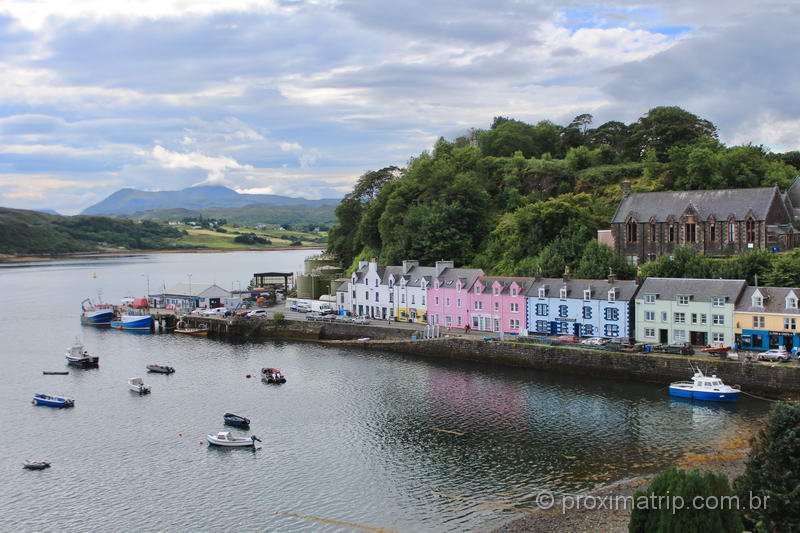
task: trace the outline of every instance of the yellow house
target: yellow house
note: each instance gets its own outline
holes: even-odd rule
[[[800,312],[798,305],[800,288],[754,287],[747,287],[736,305],[734,317],[735,335],[736,341],[742,349],[758,350],[759,351],[782,347],[790,351],[794,348],[800,349]]]

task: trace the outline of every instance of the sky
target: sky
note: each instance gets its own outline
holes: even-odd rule
[[[725,144],[761,143],[776,151],[800,150],[800,71],[794,58],[800,46],[800,3],[732,0],[613,1],[429,0],[0,0],[0,206],[77,213],[122,187],[171,191],[199,184],[222,184],[240,191],[320,198],[343,197],[361,173],[391,165],[403,166],[442,136],[450,140],[476,128],[487,128],[496,115],[533,123],[547,119],[566,126],[576,114],[591,113],[596,127],[609,119],[632,123],[655,106],[677,105],[715,123]]]

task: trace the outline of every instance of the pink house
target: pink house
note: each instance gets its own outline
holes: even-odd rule
[[[476,280],[470,291],[470,325],[472,329],[484,331],[502,332],[509,334],[523,334],[527,331],[526,326],[526,290],[532,281],[531,278],[488,277],[482,276]]]
[[[435,274],[428,289],[428,315],[429,323],[444,328],[454,328],[465,329],[470,322],[470,290],[475,282],[484,272],[480,269],[472,269],[454,268],[453,261],[438,261],[435,265]]]

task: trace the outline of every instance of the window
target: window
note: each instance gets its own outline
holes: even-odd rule
[[[494,289],[493,287],[493,295],[497,296],[498,294],[499,296],[499,289],[495,287]]]
[[[673,243],[675,240],[675,231],[674,224],[670,223],[668,226],[668,242]]]
[[[763,316],[753,316],[753,328],[764,328],[765,326],[765,317]]]
[[[763,307],[763,297],[757,294],[754,294],[752,298],[752,303],[754,307]]]
[[[725,298],[723,297],[713,297],[712,300],[712,306],[715,307],[723,307],[725,303]]]
[[[435,304],[435,305],[439,305],[440,301],[439,296],[435,296],[434,300]]]
[[[559,305],[558,308],[558,316],[564,318],[568,316],[568,306],[566,305]]]
[[[604,312],[605,320],[614,321],[620,320],[619,319],[619,310],[615,308],[612,308],[608,307],[610,308],[605,308]]]
[[[664,322],[668,322],[668,312],[662,312],[661,315],[661,321]]]
[[[546,304],[536,304],[536,313],[534,313],[538,316],[544,316],[548,315],[548,307],[550,307]]]
[[[567,292],[568,292],[566,287],[562,287],[560,290],[560,298],[562,299],[566,299],[567,297]]]
[[[483,309],[481,301],[476,301],[475,300],[474,305],[475,310],[481,310]]]
[[[411,305],[415,305],[415,297],[412,293],[411,298]]]
[[[650,225],[650,241],[654,243],[658,241],[658,238],[657,225],[655,222],[651,222]]]
[[[481,290],[480,286],[476,286],[475,289],[475,294],[481,294]]]
[[[519,304],[517,303],[511,303],[510,306],[510,312],[515,313],[519,312]]]
[[[728,224],[728,241],[732,243],[736,241],[736,225],[734,220],[730,220]]]
[[[705,313],[701,313],[700,316],[700,324],[707,324],[707,316]]]
[[[692,243],[697,242],[697,225],[694,223],[686,223],[685,226],[685,230],[686,242]]]
[[[717,332],[713,332],[712,335],[712,342],[716,343],[720,343],[724,344],[725,340],[725,336],[724,333]]]
[[[786,302],[786,307],[792,309],[797,309],[798,307],[797,299],[792,297],[787,297]]]
[[[511,289],[511,295],[512,297],[516,297],[517,295],[517,289],[513,287]]]
[[[717,238],[716,224],[712,223],[709,226],[709,241],[712,242],[716,242]]]
[[[495,312],[499,312],[499,302],[494,302],[494,310]]]
[[[674,322],[682,324],[682,323],[686,323],[686,318],[685,313],[674,313]]]
[[[712,314],[712,324],[715,325],[724,325],[725,321],[724,319],[724,315],[716,314]]]
[[[612,324],[608,324],[606,325],[605,326],[605,336],[608,337],[615,337],[619,336],[619,326],[617,325]]]
[[[586,300],[590,300],[591,298],[591,290],[589,289],[587,289],[583,291],[583,299]]]
[[[698,322],[698,316],[696,313],[692,313],[691,316],[691,323],[693,324],[697,324]]]
[[[674,330],[674,337],[675,341],[685,341],[686,339],[686,334],[685,330]]]
[[[654,338],[655,336],[655,329],[653,328],[645,328],[644,331],[644,336],[647,338]]]
[[[755,228],[756,224],[754,220],[751,218],[746,221],[745,234],[746,232],[746,243],[754,243],[755,241],[756,232]]]
[[[540,320],[536,321],[535,326],[537,332],[547,332],[548,330],[548,322],[543,320]]]
[[[545,289],[546,288],[542,287],[538,289],[538,297],[540,298],[544,298],[545,296]]]
[[[557,325],[558,333],[565,334],[569,334],[570,332],[570,328],[571,324],[567,322],[558,322]]]
[[[461,308],[462,306],[462,300],[461,298],[457,298],[456,302],[457,308]]]
[[[613,288],[612,290],[608,291],[608,301],[610,302],[614,302],[616,297],[616,292]]]
[[[519,330],[520,328],[520,324],[518,319],[511,319],[509,322],[510,329],[513,330]]]
[[[462,318],[459,314],[459,316],[457,316],[457,325],[460,326],[462,325]]]
[[[787,330],[795,330],[797,329],[796,318],[784,318],[784,329]]]
[[[448,307],[452,306],[451,305],[451,301],[449,295],[445,300],[445,305]]]
[[[688,305],[690,301],[690,296],[686,295],[678,295],[677,297],[677,301],[678,305]]]
[[[637,224],[635,220],[629,219],[626,224],[626,242],[633,243],[637,242]]]
[[[474,316],[472,320],[473,325],[473,329],[476,329],[476,331],[479,327],[479,318],[476,316]]]
[[[392,292],[390,292],[389,295],[389,303],[393,303],[394,301],[394,296]]]
[[[445,323],[446,327],[450,327],[452,324],[452,317],[450,316],[446,316],[445,319]]]
[[[352,292],[352,298],[355,299],[356,299],[356,292],[354,289]]]
[[[582,311],[582,315],[583,319],[587,319],[587,320],[592,318],[592,310],[590,306],[583,306]]]
[[[400,295],[401,299],[401,303],[405,303],[405,294],[402,294]]]
[[[655,312],[653,311],[645,311],[644,314],[644,320],[647,321],[655,321]]]
[[[379,294],[376,290],[375,297],[375,301],[378,302],[379,300]]]
[[[645,301],[645,303],[650,304],[655,303],[656,299],[656,295],[654,294],[646,294],[644,299]]]
[[[426,305],[426,298],[423,294],[423,296],[421,296],[421,305],[424,306]]]

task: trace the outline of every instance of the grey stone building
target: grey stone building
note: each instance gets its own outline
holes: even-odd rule
[[[623,197],[611,222],[611,232],[615,251],[634,264],[655,260],[663,255],[670,255],[678,246],[691,246],[699,253],[711,256],[727,256],[754,249],[773,249],[780,251],[793,249],[800,241],[800,233],[793,226],[796,210],[795,206],[800,207],[800,177],[782,194],[777,186],[763,188],[631,193],[629,182],[623,183]]]

